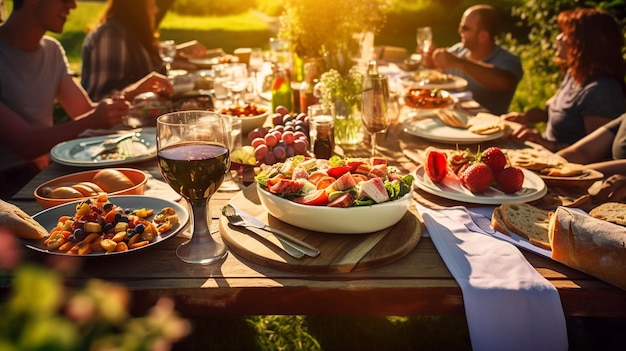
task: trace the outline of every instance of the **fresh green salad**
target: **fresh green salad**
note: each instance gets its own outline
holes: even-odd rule
[[[413,175],[400,175],[397,168],[389,165],[386,159],[377,157],[365,158],[342,158],[338,156],[334,156],[327,160],[323,159],[317,159],[298,155],[287,159],[281,163],[261,166],[261,170],[255,178],[260,187],[275,195],[288,199],[300,204],[320,206],[341,207],[365,206],[397,200],[411,191],[414,179]]]

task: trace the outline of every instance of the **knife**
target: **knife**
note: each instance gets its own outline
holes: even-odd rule
[[[287,233],[275,228],[269,226],[255,217],[238,208],[235,207],[237,214],[243,218],[247,222],[253,226],[260,229],[264,230],[273,234],[278,238],[289,242],[293,246],[299,250],[303,252],[308,256],[312,257],[316,257],[320,254],[320,250],[311,245]]]

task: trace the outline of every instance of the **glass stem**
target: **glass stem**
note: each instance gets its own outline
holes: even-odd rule
[[[374,157],[376,156],[376,132],[372,132],[374,133],[371,133],[371,156]]]
[[[210,224],[211,220],[209,216],[209,202],[210,198],[205,200],[190,200],[191,205],[193,214],[192,219],[193,223],[192,224],[193,231],[191,239],[191,245],[195,242],[202,242],[206,243],[211,242],[215,242],[210,232]]]

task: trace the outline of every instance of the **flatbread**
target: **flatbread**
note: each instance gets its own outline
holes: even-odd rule
[[[452,127],[459,128],[468,128],[468,119],[466,115],[458,113],[452,110],[445,109],[441,109],[436,112],[436,116],[445,124]]]
[[[548,176],[557,177],[571,177],[581,175],[585,170],[585,166],[581,164],[573,163],[567,163],[552,167],[547,167],[541,170],[541,174]]]
[[[26,239],[41,239],[48,236],[48,231],[30,216],[22,210],[16,206],[7,202],[0,200],[0,227],[4,227],[10,230],[17,236]]]
[[[521,167],[531,170],[540,171],[547,168],[562,168],[562,166],[568,163],[564,158],[550,152],[544,152],[534,149],[521,149],[519,150],[507,150],[507,156],[512,166]]]
[[[504,129],[504,123],[502,119],[498,116],[492,114],[480,112],[476,116],[469,119],[468,124],[468,130],[473,133],[481,135],[489,135],[497,133]]]

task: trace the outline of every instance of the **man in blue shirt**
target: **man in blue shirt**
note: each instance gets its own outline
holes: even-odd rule
[[[462,16],[458,30],[462,41],[448,48],[438,48],[432,51],[432,65],[436,68],[442,69],[447,73],[459,76],[468,81],[468,90],[472,92],[472,98],[493,114],[502,114],[507,113],[517,86],[523,75],[522,66],[519,57],[503,48],[495,43],[495,37],[498,33],[498,14],[496,9],[489,5],[476,5],[467,9]]]

